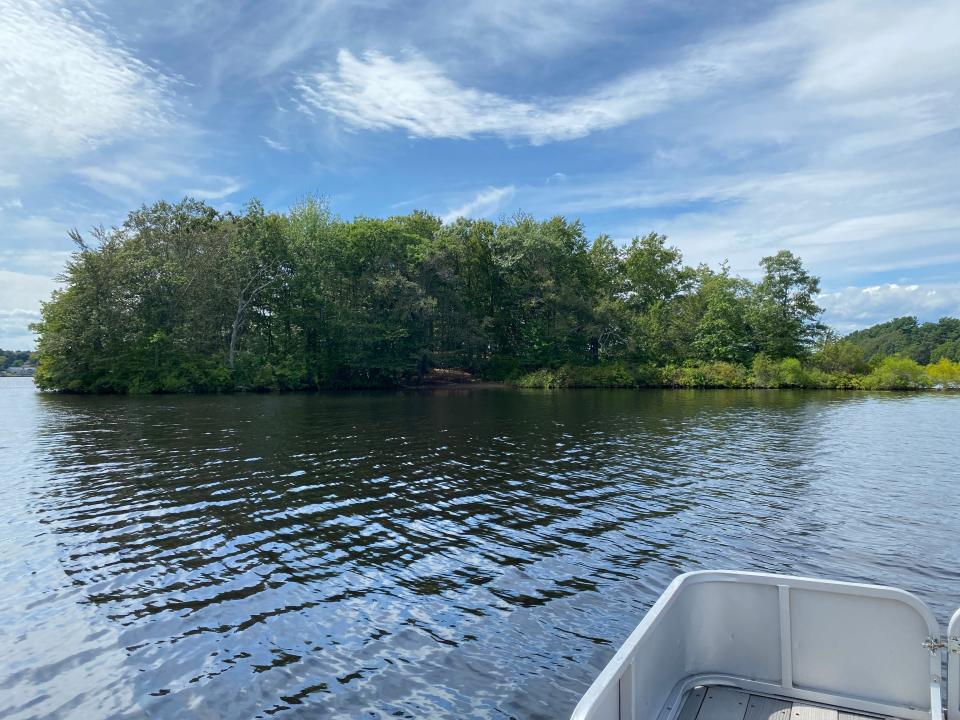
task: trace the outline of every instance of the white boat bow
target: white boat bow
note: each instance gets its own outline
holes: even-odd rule
[[[572,720],[790,720],[885,717],[903,720],[941,720],[944,715],[941,697],[943,656],[948,656],[948,720],[960,720],[960,610],[954,616],[944,638],[933,612],[916,595],[891,587],[750,572],[706,571],[683,574],[672,582],[586,692],[573,713]]]

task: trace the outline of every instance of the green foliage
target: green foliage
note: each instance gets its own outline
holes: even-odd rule
[[[4,371],[10,368],[17,368],[36,364],[36,354],[30,351],[24,351],[6,350],[0,349],[0,372]]]
[[[866,389],[899,390],[916,389],[925,387],[932,384],[925,369],[912,358],[897,356],[891,356],[883,359],[862,381],[862,386]]]
[[[805,383],[804,387],[815,389],[829,389],[852,390],[862,389],[862,380],[861,376],[854,375],[843,373],[829,373],[817,367],[810,367],[805,369]]]
[[[543,369],[522,375],[516,378],[512,384],[519,388],[536,389],[553,389],[575,387],[571,383],[571,379],[566,368],[560,368],[555,370],[547,369]]]
[[[867,361],[862,347],[848,340],[838,340],[834,338],[828,338],[819,347],[812,357],[814,366],[828,373],[855,374],[861,374],[867,371],[868,367]]]
[[[332,215],[323,200],[308,197],[284,214],[270,213],[254,200],[240,213],[220,213],[201,202],[159,203],[133,211],[119,229],[96,229],[89,238],[71,232],[76,248],[63,274],[63,286],[43,307],[39,332],[37,383],[41,388],[94,393],[212,392],[385,387],[421,382],[436,368],[461,369],[475,375],[531,387],[855,387],[866,368],[862,339],[825,339],[809,354],[823,332],[814,298],[820,285],[787,250],[762,260],[765,275],[758,284],[730,274],[729,268],[689,267],[662,234],[650,233],[620,248],[604,235],[589,241],[581,224],[558,216],[541,222],[523,215],[498,223],[460,219],[447,225],[428,213],[345,221]],[[955,361],[960,328],[943,319],[925,341],[931,355]],[[890,380],[891,368],[881,364],[871,375],[871,385],[955,383],[947,365],[937,366],[937,379]],[[5,351],[0,358],[7,365],[27,360]]]
[[[955,362],[960,362],[960,336],[956,339],[948,340],[934,347],[930,355],[930,362],[936,362],[942,359],[946,359]]]
[[[624,254],[623,265],[630,305],[640,313],[648,311],[658,303],[663,303],[675,297],[691,279],[691,270],[682,266],[682,255],[677,248],[666,245],[666,236],[651,232],[646,237],[634,237]]]
[[[915,317],[901,317],[869,328],[851,333],[844,339],[862,348],[867,361],[892,355],[899,355],[910,358],[921,364],[935,362],[943,356],[955,362],[960,360],[960,318],[942,318],[936,323],[929,322],[920,324]]]
[[[542,369],[515,377],[511,383],[517,387],[526,388],[554,389],[559,388],[626,388],[655,387],[663,384],[661,371],[655,367],[641,364],[633,365],[621,362],[607,364],[583,366],[566,365],[556,369]]]
[[[758,353],[754,358],[752,364],[752,371],[753,385],[762,388],[770,388],[779,387],[779,376],[777,364],[768,356],[763,353]]]
[[[960,362],[952,361],[945,357],[941,357],[934,363],[927,366],[926,370],[929,382],[936,386],[947,388],[955,388],[960,387]]]
[[[796,357],[804,355],[812,344],[821,336],[826,328],[817,321],[823,310],[814,302],[819,290],[819,279],[810,275],[802,266],[801,259],[784,249],[775,255],[763,258],[760,263],[765,272],[764,278],[756,288],[751,309],[751,321],[755,334],[758,350],[774,358]]]
[[[805,387],[808,383],[808,377],[799,359],[795,358],[784,358],[777,365],[778,387]]]
[[[759,353],[754,359],[750,368],[740,364],[722,362],[706,363],[693,362],[683,365],[667,365],[661,368],[649,365],[633,365],[621,362],[586,366],[565,365],[556,369],[543,369],[513,377],[512,384],[525,388],[583,388],[594,387],[617,388],[664,387],[687,388],[786,388],[857,390],[915,390],[934,386],[944,388],[960,388],[960,363],[943,359],[924,368],[910,358],[894,357],[884,358],[868,375],[842,372],[828,372],[814,364],[805,364],[797,358],[774,359]]]
[[[709,388],[732,388],[745,387],[748,383],[748,374],[745,367],[725,362],[714,362],[710,363],[694,364],[682,366],[667,366],[662,371],[660,384],[669,387]]]
[[[703,306],[692,342],[695,358],[704,361],[744,362],[749,356],[751,346],[750,331],[744,311],[751,286],[741,279],[730,276],[728,267],[724,263],[719,274],[703,266],[698,270],[700,294],[703,300]]]

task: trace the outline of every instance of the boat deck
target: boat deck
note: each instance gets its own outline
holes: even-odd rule
[[[714,686],[694,688],[688,695],[677,720],[878,720],[875,716],[862,715],[856,712],[759,695],[754,695],[731,687]]]

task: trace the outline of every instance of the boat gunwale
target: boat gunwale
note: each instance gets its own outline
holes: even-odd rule
[[[960,608],[958,608],[952,616],[947,626],[947,643],[957,643],[956,649],[948,649],[948,666],[947,687],[948,691],[947,706],[947,720],[960,720]]]

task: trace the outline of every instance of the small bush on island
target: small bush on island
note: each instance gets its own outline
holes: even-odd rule
[[[745,368],[728,362],[712,362],[714,363],[688,364],[681,366],[667,366],[660,371],[660,380],[657,384],[667,387],[690,388],[726,388],[745,387],[749,379]]]
[[[590,366],[576,366],[566,365],[556,369],[542,369],[529,373],[518,375],[509,382],[516,387],[549,389],[566,388],[633,388],[658,386],[662,384],[662,371],[654,367],[645,365],[631,365],[619,362],[610,364]]]
[[[945,357],[940,357],[935,363],[928,365],[926,369],[928,378],[932,385],[945,388],[956,388],[960,387],[960,361],[954,363]]]
[[[827,373],[853,375],[866,373],[869,368],[863,348],[846,340],[831,340],[824,341],[811,356],[811,363],[817,368]]]
[[[879,389],[900,390],[917,389],[931,386],[931,381],[924,367],[911,358],[893,356],[885,358],[862,379],[862,386],[866,389]]]

